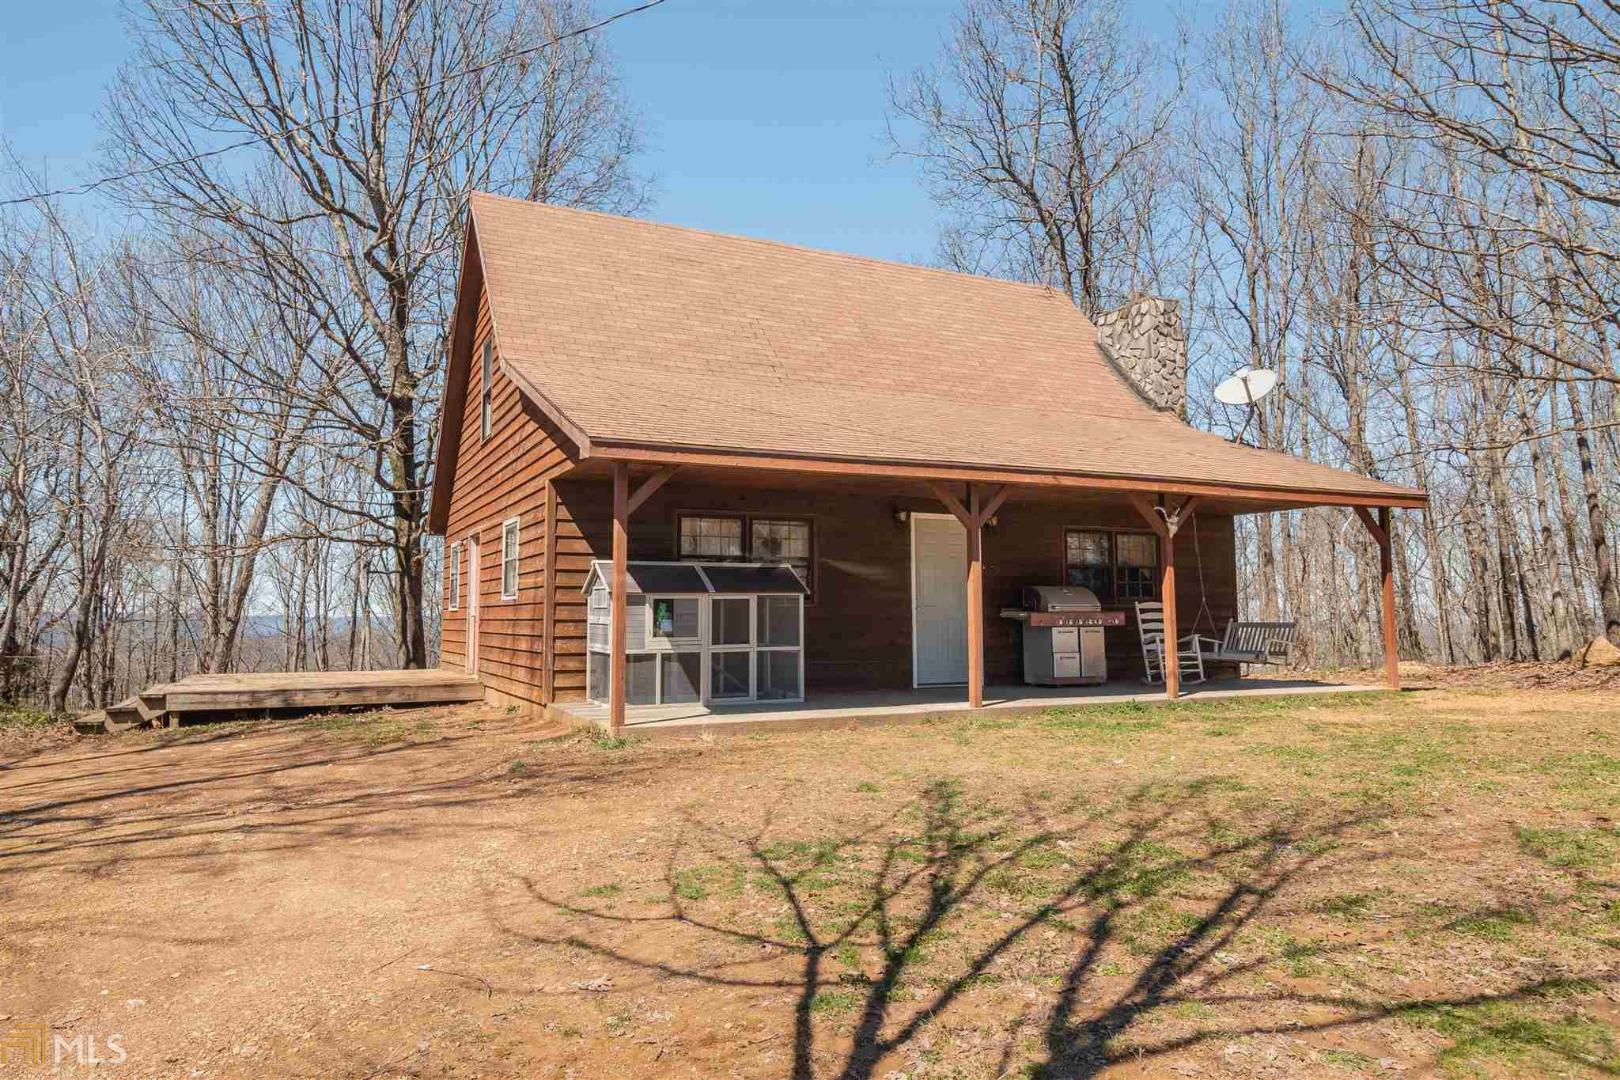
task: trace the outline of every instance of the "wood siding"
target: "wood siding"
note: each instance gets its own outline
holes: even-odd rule
[[[675,559],[678,514],[709,512],[810,519],[814,524],[814,595],[806,609],[806,691],[909,688],[912,677],[910,528],[896,520],[897,507],[937,513],[944,508],[923,499],[684,485],[677,476],[639,509],[630,522],[630,559]],[[1014,498],[999,510],[997,525],[985,531],[986,678],[993,684],[1022,678],[1018,625],[998,616],[1001,607],[1017,605],[1023,585],[1061,582],[1065,528],[1103,527],[1147,531],[1146,523],[1127,505],[1020,503]],[[611,557],[611,483],[599,479],[557,480],[555,692],[558,701],[581,700],[585,691],[585,606],[580,590],[591,560]],[[1219,632],[1236,613],[1236,572],[1233,521],[1228,515],[1197,516],[1177,537],[1178,603],[1185,631]],[[1111,677],[1116,680],[1141,677],[1140,648],[1134,622],[1106,632]]]
[[[487,296],[480,288],[445,539],[446,565],[441,585],[443,604],[441,664],[467,671],[467,594],[478,589],[481,627],[478,672],[487,690],[517,703],[540,706],[547,702],[544,672],[548,547],[547,486],[553,477],[572,465],[569,441],[521,394],[503,369],[497,349],[492,382],[492,429],[487,441],[481,433],[482,350],[492,331]],[[519,518],[518,591],[515,599],[501,598],[502,524],[513,517]],[[463,595],[459,610],[449,611],[450,550],[457,543],[463,572]],[[476,582],[468,569],[467,538],[478,537],[480,564]]]

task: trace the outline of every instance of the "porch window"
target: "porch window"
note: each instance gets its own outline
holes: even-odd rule
[[[1067,585],[1087,588],[1104,602],[1113,599],[1112,576],[1113,563],[1110,534],[1104,531],[1090,531],[1070,530],[1065,537],[1065,581]]]
[[[1115,558],[1116,562],[1115,593],[1116,600],[1129,601],[1154,600],[1158,595],[1158,537],[1148,533],[1116,533],[1115,538]]]
[[[513,518],[503,522],[502,537],[502,562],[501,593],[502,599],[515,599],[518,594],[519,536],[519,518]]]
[[[744,519],[740,517],[682,515],[679,520],[678,557],[682,559],[711,560],[741,560],[744,556]]]
[[[461,546],[459,542],[450,545],[448,552],[448,609],[452,611],[459,610],[461,598]]]
[[[792,567],[807,587],[813,589],[811,578],[812,556],[812,526],[808,520],[785,520],[756,518],[750,521],[750,559],[755,562],[774,563],[785,563]]]
[[[749,561],[772,564],[786,563],[793,568],[807,587],[812,587],[813,547],[813,525],[809,519],[753,517],[743,515],[683,514],[678,517],[677,557],[683,560],[726,561]]]
[[[1158,539],[1153,533],[1101,530],[1068,530],[1065,534],[1065,583],[1089,589],[1104,603],[1122,603],[1156,599],[1158,595]]]

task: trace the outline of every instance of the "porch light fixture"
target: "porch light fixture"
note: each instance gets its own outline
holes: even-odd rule
[[[904,526],[908,524],[910,516],[910,511],[895,505],[893,509],[894,518],[897,524]]]

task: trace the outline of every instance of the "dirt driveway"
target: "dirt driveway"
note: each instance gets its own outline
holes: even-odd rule
[[[0,1026],[12,1056],[0,1075],[31,1075],[17,1047],[40,1028],[65,1059],[56,1074],[157,1077],[905,1077],[1607,1075],[1620,1068],[1615,1032],[1620,704],[1602,693],[1493,693],[1450,689],[1419,694],[1060,711],[1022,717],[950,718],[915,726],[651,744],[535,740],[537,726],[485,708],[464,708],[89,740],[11,760],[0,776]]]

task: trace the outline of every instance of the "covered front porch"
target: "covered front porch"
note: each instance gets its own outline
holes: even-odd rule
[[[727,459],[709,455],[663,453],[656,456],[587,459],[556,485],[560,521],[575,525],[592,561],[578,568],[593,575],[591,634],[578,661],[584,700],[553,699],[552,711],[615,731],[902,716],[981,708],[1039,708],[1055,705],[1336,690],[1318,683],[1262,677],[1284,668],[1255,666],[1240,680],[1233,664],[1207,664],[1209,682],[1187,683],[1173,647],[1158,658],[1155,684],[1145,684],[1137,604],[1161,604],[1164,638],[1173,642],[1192,632],[1216,638],[1238,613],[1233,521],[1240,514],[1334,504],[1361,518],[1380,553],[1387,681],[1396,686],[1391,529],[1391,498],[1357,492],[1305,491],[1187,482],[1152,482],[967,470],[941,477],[937,468]],[[668,611],[632,568],[725,557],[765,563],[758,541],[779,537],[795,529],[799,546],[777,549],[807,581],[797,638],[771,642],[800,652],[765,657],[765,637],[709,638],[719,625],[746,627],[765,612],[764,603],[712,598],[683,623],[679,602]],[[1114,617],[1106,631],[1107,673],[1104,685],[1025,685],[1019,630],[1001,616],[1028,586],[1091,587]],[[721,684],[746,701],[716,701]],[[1086,562],[1093,547],[1104,552],[1101,569]],[[945,540],[948,550],[932,551],[927,537]],[[729,618],[732,607],[751,615],[738,623]],[[754,656],[720,655],[749,645]]]
[[[640,706],[629,709],[622,731],[640,735],[740,734],[758,730],[798,730],[887,722],[914,722],[973,710],[961,687],[924,687],[910,690],[827,692],[793,703],[759,702],[734,705],[693,703],[684,705]],[[985,686],[981,709],[1007,712],[1070,707],[1103,706],[1164,701],[1163,689],[1134,682],[1118,681],[1097,686],[1045,687],[1018,684]],[[1283,677],[1232,678],[1212,679],[1183,689],[1180,699],[1197,701],[1301,695],[1321,695],[1371,691],[1383,688],[1372,684]],[[578,726],[613,731],[610,705],[589,702],[554,704],[548,716]]]

